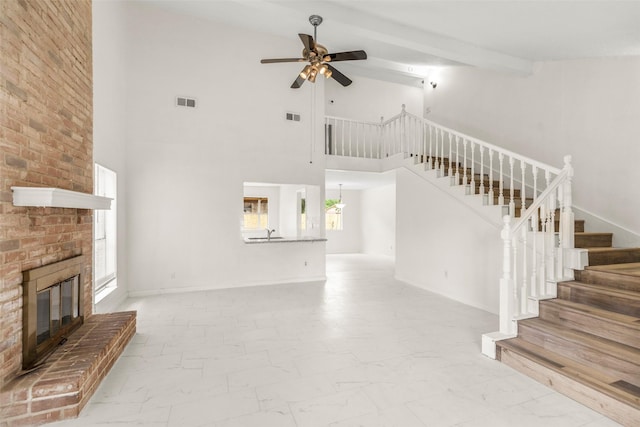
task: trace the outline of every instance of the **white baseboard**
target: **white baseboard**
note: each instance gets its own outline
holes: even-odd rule
[[[576,219],[585,219],[585,231],[596,232],[613,232],[613,245],[616,247],[640,247],[640,233],[637,232],[612,222],[596,214],[581,208],[577,206],[573,206]]]

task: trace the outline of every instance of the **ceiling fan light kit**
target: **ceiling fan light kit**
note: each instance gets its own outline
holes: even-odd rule
[[[313,84],[319,74],[327,78],[332,78],[342,85],[347,86],[351,84],[351,80],[328,63],[333,62],[356,60],[363,60],[368,58],[366,52],[362,50],[333,53],[329,53],[325,47],[317,43],[317,27],[322,23],[323,19],[320,15],[310,15],[309,22],[314,26],[314,36],[303,34],[298,34],[304,46],[302,53],[302,58],[292,58],[262,59],[261,63],[265,64],[270,63],[293,62],[310,62],[305,66],[291,86],[291,88],[297,89],[301,87],[306,79]]]

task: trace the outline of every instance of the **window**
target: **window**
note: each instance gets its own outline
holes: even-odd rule
[[[341,201],[337,199],[327,199],[325,202],[325,222],[326,230],[332,230],[336,231],[343,230],[342,209],[337,206]]]
[[[264,229],[268,227],[268,198],[264,197],[244,197],[244,207],[243,228],[247,230]]]
[[[116,234],[117,230],[116,225],[116,189],[117,181],[115,172],[95,163],[94,193],[98,195],[112,198],[111,206],[111,210],[98,210],[94,211],[94,261],[95,295],[97,295],[109,286],[115,287],[117,266],[116,257]]]

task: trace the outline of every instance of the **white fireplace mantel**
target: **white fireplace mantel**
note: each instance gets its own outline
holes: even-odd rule
[[[13,206],[43,207],[52,207],[103,210],[111,210],[111,198],[57,188],[43,187],[19,187],[13,186]]]

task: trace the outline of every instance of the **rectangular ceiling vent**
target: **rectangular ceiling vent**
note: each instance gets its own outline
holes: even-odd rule
[[[196,106],[196,100],[192,98],[182,97],[176,97],[176,106],[181,107],[188,107],[195,108]]]
[[[299,113],[295,113],[287,112],[285,118],[286,116],[286,120],[290,121],[294,121],[299,122],[300,120],[300,115]]]

